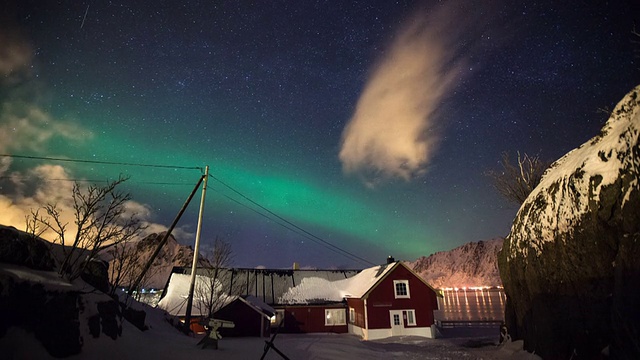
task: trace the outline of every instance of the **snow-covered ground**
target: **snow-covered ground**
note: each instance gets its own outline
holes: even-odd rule
[[[455,334],[446,332],[442,338],[432,339],[413,337],[396,337],[375,341],[362,341],[357,336],[345,334],[279,334],[275,341],[276,347],[292,359],[365,359],[369,360],[408,359],[539,359],[521,350],[522,344],[517,342],[497,347],[498,332],[494,329],[473,334],[461,329]],[[265,338],[225,338],[220,341],[218,350],[202,349],[197,344],[203,335],[192,337],[184,335],[168,323],[166,312],[140,303],[135,303],[132,307],[147,310],[146,324],[151,328],[143,332],[126,321],[122,320],[122,335],[115,340],[103,335],[97,338],[91,337],[87,320],[90,315],[88,306],[79,314],[80,332],[84,342],[81,353],[68,359],[169,359],[188,358],[192,360],[203,359],[259,359],[264,352]],[[0,274],[8,275],[16,280],[41,284],[50,290],[65,291],[72,290],[84,292],[84,301],[88,303],[104,300],[106,296],[98,292],[87,292],[87,285],[79,279],[72,284],[62,279],[54,272],[38,271],[15,265],[1,264]],[[10,327],[0,340],[0,359],[53,359],[31,333],[19,327]],[[270,351],[265,359],[281,359],[277,353]]]
[[[508,346],[498,347],[487,343],[481,339],[430,339],[415,337],[397,337],[376,341],[363,341],[354,335],[338,334],[279,334],[274,342],[276,347],[291,359],[362,359],[373,360],[406,359],[540,359],[535,356],[522,351],[520,343],[513,343]],[[265,339],[248,337],[242,338],[228,338],[220,340],[218,351],[209,348],[203,349],[197,345],[199,338],[188,337],[177,333],[159,333],[153,330],[142,332],[130,326],[125,326],[124,332],[136,332],[131,336],[125,335],[117,340],[104,337],[86,342],[81,354],[68,359],[171,359],[188,358],[193,360],[202,359],[259,359],[264,352]],[[4,338],[0,339],[0,348],[5,359],[53,359],[35,339],[23,330],[13,327]],[[282,359],[272,349],[264,359]]]
[[[540,359],[519,349],[523,346],[518,342],[503,346],[495,346],[496,337],[468,337],[429,339],[417,337],[396,337],[375,341],[363,341],[354,335],[342,334],[278,334],[274,342],[275,346],[291,359],[365,359],[369,360],[408,359]],[[192,360],[205,359],[258,359],[262,356],[266,339],[252,337],[220,339],[218,351],[210,348],[203,349],[197,345],[202,336],[192,337],[183,335],[164,321],[162,314],[153,314],[148,322],[152,328],[144,332],[123,321],[123,335],[115,341],[105,336],[95,339],[90,337],[86,328],[82,330],[85,341],[82,353],[68,359],[172,359],[187,358]],[[10,328],[5,337],[0,339],[0,349],[3,359],[53,359],[33,336],[18,328]],[[265,359],[282,359],[271,349]]]

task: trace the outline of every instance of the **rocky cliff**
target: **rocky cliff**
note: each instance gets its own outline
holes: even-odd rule
[[[525,349],[534,352],[545,359],[586,359],[599,358],[601,351],[610,351],[612,358],[640,358],[640,306],[640,291],[640,187],[638,182],[640,165],[640,85],[626,95],[615,108],[610,118],[598,135],[552,164],[541,181],[519,210],[499,256],[500,273],[508,300],[506,318],[510,333],[516,339],[524,339]]]
[[[471,242],[448,251],[439,252],[426,257],[422,257],[413,262],[407,262],[409,266],[434,288],[481,286],[498,286],[502,285],[499,275],[497,264],[497,255],[502,246],[503,238],[499,238],[486,241]]]

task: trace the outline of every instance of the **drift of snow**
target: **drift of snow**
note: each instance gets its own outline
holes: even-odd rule
[[[279,303],[286,304],[307,304],[320,301],[335,302],[341,301],[345,298],[361,298],[364,294],[390,271],[394,267],[395,263],[371,267],[363,270],[352,277],[335,281],[330,281],[319,278],[306,278],[298,285],[289,289],[279,300]]]
[[[158,302],[157,307],[175,316],[185,316],[186,312],[187,299],[190,285],[190,275],[172,273],[170,282],[166,293],[162,299]],[[210,285],[210,279],[203,275],[196,275],[192,307],[192,316],[203,316],[206,311],[205,300],[199,297],[198,294],[203,294],[207,292]],[[219,282],[216,286],[216,293],[225,298],[221,303],[226,304],[235,298],[222,293]]]

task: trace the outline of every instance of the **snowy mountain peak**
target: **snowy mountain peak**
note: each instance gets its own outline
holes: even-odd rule
[[[434,288],[482,286],[501,286],[501,282],[497,266],[497,255],[501,248],[503,241],[502,237],[485,241],[471,242],[448,251],[438,252],[427,257],[422,257],[413,262],[406,263],[410,267]]]

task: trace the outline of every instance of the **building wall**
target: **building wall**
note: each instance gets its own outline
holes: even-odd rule
[[[347,311],[349,311],[349,308],[353,308],[355,312],[355,319],[348,318],[349,324],[356,326],[360,328],[365,328],[365,320],[364,301],[361,299],[348,298],[347,301],[348,308]]]
[[[345,319],[348,319],[347,308],[342,304],[336,305],[326,305],[322,306],[302,305],[282,306],[275,309],[285,309],[284,323],[279,332],[294,333],[315,333],[319,332],[326,333],[347,333],[348,329],[347,324],[343,325],[325,326],[325,309],[342,309],[345,313]]]
[[[434,291],[411,272],[403,266],[397,266],[369,295],[367,299],[367,307],[368,325],[369,329],[386,329],[391,328],[389,310],[402,310],[415,309],[416,327],[430,328],[434,321],[434,315],[433,311],[437,309],[437,297]],[[395,298],[394,280],[408,280],[409,284],[409,292],[410,298]]]
[[[214,314],[214,318],[219,319],[226,320],[234,322],[234,328],[224,328],[218,330],[223,337],[244,336],[269,336],[270,323],[269,320],[240,300],[236,300],[219,310]]]

